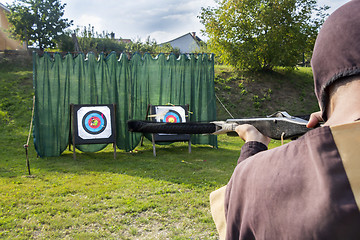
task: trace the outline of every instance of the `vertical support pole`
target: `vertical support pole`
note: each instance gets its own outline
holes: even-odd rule
[[[148,117],[151,105],[152,104],[148,104],[146,112],[145,120],[147,120],[147,116]],[[142,133],[141,139],[141,143],[140,146],[144,146],[143,143],[144,138],[144,134]]]
[[[75,130],[74,114],[77,114],[75,113],[74,112],[74,106],[75,105],[71,104],[71,112],[72,114],[71,113],[72,128],[73,126],[72,130],[73,128],[72,134],[72,138],[73,142],[72,140],[73,150],[73,158],[75,161],[76,157],[76,153],[75,149],[76,149],[75,137],[75,133],[76,129]]]
[[[156,148],[155,143],[154,134],[152,134],[152,138],[153,150],[153,154],[155,158],[156,156]]]
[[[116,105],[117,104],[113,103],[114,114],[113,115],[115,116],[112,116],[112,122],[114,123],[112,127],[113,127],[114,131],[114,136],[115,134],[113,146],[114,152],[114,159],[116,159],[116,141],[117,137],[116,130],[116,116],[117,112],[116,109]]]
[[[29,176],[31,176],[30,165],[28,153],[28,145],[26,144],[24,145],[26,156],[26,163],[28,171]]]
[[[73,105],[71,102],[70,107],[70,113],[69,111],[70,116],[69,131],[69,137],[68,142],[69,140],[68,149],[70,152],[71,150],[72,134],[71,134],[73,129],[72,124],[72,117]]]
[[[113,143],[114,155],[114,159],[116,159],[116,142]]]
[[[190,121],[190,113],[189,104],[187,104],[185,105],[187,112],[186,116],[187,114],[186,121],[186,122]],[[188,142],[189,153],[191,153],[191,134]]]
[[[191,135],[190,138],[188,142],[189,148],[189,153],[191,153]]]
[[[33,101],[32,114],[30,124],[29,132],[26,144],[24,145],[26,156],[26,163],[28,170],[29,176],[31,175],[30,166],[29,158],[28,153],[29,142],[31,137],[31,135],[33,124],[34,115],[35,105],[35,101],[36,99],[34,95],[33,97]]]

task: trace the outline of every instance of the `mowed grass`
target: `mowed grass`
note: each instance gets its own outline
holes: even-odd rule
[[[4,63],[0,67],[0,115],[2,135],[0,141],[0,239],[217,239],[218,235],[210,213],[209,202],[210,192],[226,184],[235,168],[242,141],[237,137],[219,136],[219,149],[201,145],[193,146],[190,155],[186,143],[177,143],[157,147],[157,157],[153,157],[151,141],[147,141],[131,153],[118,150],[117,158],[114,160],[111,145],[99,153],[77,153],[77,159],[73,159],[72,152],[67,151],[59,157],[45,158],[37,158],[31,139],[29,150],[31,177],[27,171],[25,153],[23,146],[26,142],[31,115],[32,101],[32,77],[31,66],[16,67]],[[272,141],[271,148],[281,144],[277,141]]]

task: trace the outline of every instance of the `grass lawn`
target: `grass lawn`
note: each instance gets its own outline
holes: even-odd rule
[[[2,135],[0,141],[0,239],[217,239],[217,233],[209,210],[209,196],[210,192],[226,184],[229,179],[236,164],[242,142],[238,137],[219,136],[219,149],[198,145],[192,147],[192,154],[188,153],[187,143],[178,143],[157,147],[157,157],[153,157],[151,142],[145,141],[144,147],[138,147],[132,154],[118,150],[117,159],[113,160],[113,152],[110,146],[99,153],[77,153],[77,159],[73,160],[72,153],[68,151],[59,157],[45,158],[37,158],[31,140],[29,151],[32,177],[27,176],[25,153],[23,146],[26,142],[31,115],[32,101],[32,76],[31,67],[16,68],[3,63],[0,67],[0,115]],[[272,141],[271,147],[279,146],[280,142]]]
[[[11,239],[53,239],[57,238],[82,239],[217,239],[216,230],[210,214],[208,197],[211,191],[226,184],[235,166],[241,142],[238,138],[220,136],[220,149],[213,149],[207,146],[194,146],[190,155],[185,143],[178,143],[157,148],[158,157],[153,157],[151,143],[146,141],[145,146],[137,149],[136,153],[120,152],[114,161],[111,146],[102,152],[77,154],[77,159],[73,160],[72,152],[66,152],[60,157],[36,159],[34,151],[30,149],[32,177],[27,177],[24,150],[21,145],[26,137],[14,139],[10,141],[2,141],[2,159],[0,165],[0,204],[1,208],[0,229],[0,237]]]

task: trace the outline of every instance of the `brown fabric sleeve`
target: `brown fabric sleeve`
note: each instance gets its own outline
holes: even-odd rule
[[[238,160],[238,164],[249,157],[250,157],[262,151],[264,151],[268,149],[267,146],[262,143],[254,141],[249,141],[251,142],[247,142],[242,146],[240,156]]]

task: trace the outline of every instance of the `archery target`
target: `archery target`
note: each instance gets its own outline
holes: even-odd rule
[[[87,113],[86,113],[83,118],[82,121],[82,125],[85,131],[90,134],[99,134],[105,130],[107,125],[107,121],[103,113],[102,113],[98,111],[91,111]]]
[[[176,123],[181,123],[182,121],[182,119],[179,113],[173,110],[169,110],[168,113],[166,113],[164,117],[163,122]]]
[[[166,106],[156,106],[155,108],[155,112],[156,116],[155,119],[157,122],[161,122],[178,123],[186,122],[185,110],[183,107],[179,106],[172,106],[174,107]]]
[[[76,112],[77,116],[78,136],[84,140],[89,139],[104,139],[109,138],[112,134],[111,118],[111,114],[110,110],[108,106],[90,106],[86,107],[82,107]]]
[[[151,105],[151,110],[150,112],[151,116],[151,120],[158,122],[177,123],[183,123],[187,122],[188,118],[188,105],[181,106],[181,105],[174,106],[156,105]],[[188,134],[174,134],[160,133],[152,134],[152,141],[160,143],[168,142],[185,141],[189,141],[192,135]]]

